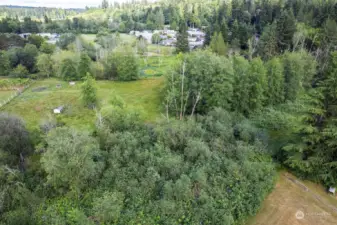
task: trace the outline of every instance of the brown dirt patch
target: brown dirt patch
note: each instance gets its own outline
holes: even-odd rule
[[[337,207],[337,198],[326,193],[322,187],[311,182],[305,181],[304,182],[286,172],[282,172],[276,185],[273,191],[266,199],[260,211],[257,216],[251,219],[247,224],[252,225],[337,225],[337,212],[334,207]]]

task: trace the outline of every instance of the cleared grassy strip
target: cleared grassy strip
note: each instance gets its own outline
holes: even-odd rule
[[[331,207],[337,207],[337,199],[325,191],[322,186],[313,183],[309,181],[302,181],[288,173],[284,172],[281,172],[277,183],[273,191],[266,199],[259,213],[246,224],[251,225],[319,225],[317,224],[332,225],[337,224],[337,211]],[[307,191],[305,187],[309,189]],[[300,184],[296,182],[297,180]]]
[[[46,79],[35,82],[30,88],[7,105],[0,110],[21,116],[26,122],[30,129],[37,128],[42,120],[52,117],[56,117],[57,121],[72,126],[83,129],[89,129],[93,127],[95,122],[95,112],[84,107],[81,102],[80,83],[76,83],[76,86],[71,86],[66,82],[55,79]],[[109,100],[114,93],[122,97],[127,104],[136,107],[142,108],[145,113],[145,121],[154,121],[160,114],[161,110],[161,106],[159,94],[162,84],[163,78],[151,78],[130,82],[98,81],[98,96],[101,106],[109,104]],[[53,115],[53,109],[61,105],[67,107],[63,114],[57,115]],[[59,84],[60,88],[55,87]]]
[[[4,100],[5,101],[10,97],[17,91],[13,90],[0,90],[0,102],[1,104]]]

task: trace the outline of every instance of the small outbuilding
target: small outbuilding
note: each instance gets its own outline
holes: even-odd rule
[[[73,81],[69,82],[69,84],[70,86],[74,86],[76,83]]]
[[[331,187],[329,189],[329,193],[333,193],[331,194],[335,195],[336,189],[337,188]]]
[[[64,111],[64,106],[60,106],[58,107],[53,110],[54,114],[58,114],[62,113],[63,109]]]

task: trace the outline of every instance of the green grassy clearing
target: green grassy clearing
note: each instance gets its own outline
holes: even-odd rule
[[[33,129],[38,127],[43,120],[54,116],[58,121],[80,129],[90,129],[94,126],[95,120],[95,112],[86,108],[82,105],[80,93],[80,84],[78,81],[75,86],[71,86],[66,82],[55,79],[47,79],[37,81],[26,91],[0,110],[21,116],[26,122],[28,128]],[[106,105],[111,97],[114,93],[122,97],[126,104],[135,107],[141,108],[145,113],[145,121],[153,121],[160,116],[161,108],[159,94],[163,79],[161,78],[152,78],[129,82],[97,81],[98,89],[98,96],[101,107]],[[61,105],[66,106],[66,110],[62,114],[58,115],[53,114],[53,109]],[[33,90],[44,86],[44,90],[37,92]],[[56,87],[57,84],[62,84],[61,88]]]
[[[128,44],[131,44],[135,42],[136,41],[136,37],[132,35],[122,33],[118,35],[120,35],[120,38],[121,42]],[[81,34],[80,36],[86,41],[88,42],[95,43],[96,35],[97,34]]]
[[[165,56],[169,56],[173,54],[175,50],[175,48],[174,47],[162,46],[153,44],[149,44],[151,45],[148,45],[147,50],[149,54],[150,52],[150,55],[157,56],[155,55],[161,56],[159,55]]]
[[[139,58],[140,70],[140,74],[141,76],[150,77],[155,77],[165,75],[176,61],[176,57],[174,56],[156,57],[152,56],[154,57],[141,57]]]
[[[0,103],[1,103],[5,101],[11,96],[15,93],[15,90],[0,90]]]

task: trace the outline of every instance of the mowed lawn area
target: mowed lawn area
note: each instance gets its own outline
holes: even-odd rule
[[[94,126],[96,116],[95,111],[84,107],[81,100],[81,82],[77,82],[75,86],[71,86],[66,82],[54,78],[52,79],[38,80],[28,89],[21,95],[16,98],[7,105],[0,109],[0,111],[3,111],[20,116],[25,120],[29,129],[37,128],[43,120],[49,119],[55,117],[58,121],[77,128],[89,129]],[[163,77],[157,78],[150,78],[129,82],[101,81],[97,81],[98,91],[98,98],[101,106],[109,104],[109,100],[114,95],[118,95],[124,100],[126,104],[133,107],[140,108],[145,112],[145,121],[155,121],[161,114],[162,107],[160,102],[160,92],[163,82]],[[65,106],[66,110],[62,114],[58,115],[53,114],[53,109],[59,106]]]
[[[279,178],[273,191],[265,200],[261,209],[258,214],[247,223],[247,225],[333,225],[337,224],[337,198],[328,194],[321,185],[316,184],[309,181],[303,181],[284,171],[279,174]]]

